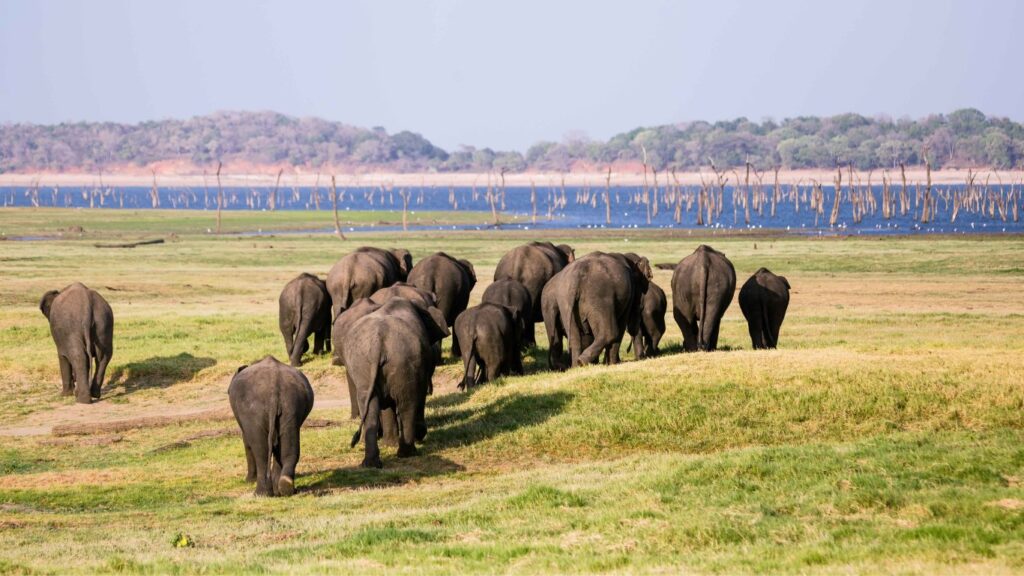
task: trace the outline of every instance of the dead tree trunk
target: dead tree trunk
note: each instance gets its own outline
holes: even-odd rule
[[[606,225],[610,225],[611,223],[610,192],[611,170],[612,172],[611,166],[608,166],[607,174],[606,178],[605,197],[605,221]]]
[[[336,180],[334,175],[332,173],[331,180],[331,197],[333,208],[333,215],[336,235],[342,240],[346,240],[346,238],[342,231],[340,224],[338,212],[338,196],[336,188]]]
[[[222,230],[222,221],[223,197],[223,191],[221,183],[220,175],[222,167],[222,163],[219,160],[216,175],[218,189],[217,202],[217,212],[216,233],[220,234]]]

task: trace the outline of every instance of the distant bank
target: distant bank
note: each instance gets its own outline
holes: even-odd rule
[[[293,169],[282,171],[280,187],[330,187],[333,175],[338,187],[365,186],[408,187],[476,187],[499,186],[502,180],[499,173],[445,173],[341,172],[335,173]],[[154,185],[154,175],[140,170],[97,173],[0,173],[0,187],[62,186],[143,187]],[[520,172],[503,174],[506,187],[527,187],[533,184],[539,187],[576,186],[604,187],[608,178],[607,171],[558,173],[552,172]],[[250,166],[244,173],[222,171],[221,183],[225,188],[273,186],[277,178],[278,168],[254,169]],[[653,187],[656,176],[658,185],[700,185],[702,181],[717,183],[714,171],[700,171],[646,173],[646,182]],[[216,187],[217,182],[214,174],[167,172],[158,171],[155,176],[158,187]],[[779,183],[809,185],[816,181],[830,186],[837,175],[835,170],[808,169],[804,170],[781,170],[778,174]],[[983,186],[988,178],[990,184],[1024,185],[1024,170],[990,170],[982,168],[971,172],[976,175],[975,185]],[[893,183],[901,180],[899,167],[894,169],[853,172],[858,185],[866,185],[870,176],[872,184],[881,184],[884,173]],[[967,169],[932,170],[931,178],[934,185],[964,184],[968,176]],[[612,170],[611,186],[641,186],[645,180],[643,170]],[[905,172],[908,184],[925,183],[926,173],[923,167],[908,167]],[[745,183],[746,175],[744,169],[730,169],[723,173],[730,185]],[[760,175],[762,185],[772,185],[776,175],[770,171],[755,174],[752,170],[749,182],[754,185]],[[848,172],[843,168],[843,186],[848,185]]]

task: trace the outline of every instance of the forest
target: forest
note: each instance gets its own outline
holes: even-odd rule
[[[737,167],[749,162],[759,168],[827,168],[851,164],[859,170],[923,164],[926,156],[933,167],[982,167],[1007,169],[1024,166],[1024,125],[1006,118],[989,117],[974,108],[917,119],[870,117],[850,113],[827,117],[806,116],[757,122],[742,118],[714,123],[699,121],[637,128],[600,142],[581,135],[568,135],[559,142],[541,141],[522,152],[465,146],[447,152],[419,134],[408,131],[389,133],[382,127],[364,128],[316,118],[298,118],[272,112],[222,112],[181,120],[148,121],[135,124],[77,122],[46,125],[23,123],[0,124],[0,172],[115,170],[129,165],[144,167],[159,162],[187,163],[197,167],[214,166],[220,161],[265,165],[343,169],[384,169],[399,172],[566,171],[645,161],[657,170],[690,170],[713,163],[721,167]]]

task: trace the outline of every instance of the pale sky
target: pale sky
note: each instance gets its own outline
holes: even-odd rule
[[[753,120],[851,112],[916,117],[974,106],[987,114],[1024,120],[1024,2],[1013,0],[935,1],[640,1],[536,0],[280,1],[0,0],[0,122],[136,121],[194,116],[221,110],[272,110],[296,116],[315,116],[364,127],[383,126],[390,132],[411,129],[450,151],[461,144],[525,151],[531,143],[582,133],[600,140],[638,126],[697,120],[719,120],[745,116]]]

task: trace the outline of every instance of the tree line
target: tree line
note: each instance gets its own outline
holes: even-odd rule
[[[713,163],[721,168],[744,167],[748,162],[758,168],[829,168],[849,164],[860,170],[924,164],[925,153],[933,167],[982,167],[1006,169],[1024,166],[1024,125],[1005,118],[988,117],[976,109],[961,109],[946,115],[938,114],[915,120],[845,114],[828,117],[809,116],[754,122],[745,118],[711,123],[702,121],[639,128],[614,136],[605,142],[574,135],[557,142],[541,141],[523,153],[465,146],[453,151],[444,150],[417,133],[402,131],[391,134],[379,127],[367,129],[315,118],[298,118],[271,112],[223,112],[181,120],[148,121],[136,124],[78,122],[47,125],[20,123],[0,125],[0,172],[103,170],[128,165],[144,166],[163,161],[186,162],[199,166],[216,166],[218,162],[240,162],[263,165],[342,169],[385,169],[403,172],[562,171],[644,161],[656,170],[691,170]]]

